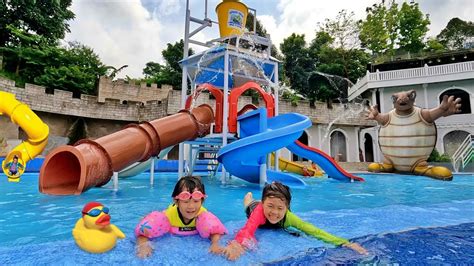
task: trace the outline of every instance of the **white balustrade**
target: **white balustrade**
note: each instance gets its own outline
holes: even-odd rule
[[[474,73],[474,61],[465,62],[433,66],[427,66],[416,68],[398,70],[388,71],[377,71],[373,73],[369,73],[358,81],[356,84],[349,88],[349,100],[351,100],[359,95],[367,89],[376,87],[376,84],[371,85],[371,83],[402,80],[435,77],[445,75],[449,75],[465,73]],[[398,84],[392,84],[395,86]]]

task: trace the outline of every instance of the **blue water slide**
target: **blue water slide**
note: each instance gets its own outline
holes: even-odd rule
[[[218,159],[229,173],[235,176],[252,183],[259,183],[260,165],[266,162],[266,155],[289,145],[298,139],[302,134],[304,129],[310,127],[312,123],[308,117],[295,113],[290,113],[284,114],[271,118],[266,118],[266,109],[260,108],[238,117],[240,128],[239,136],[241,138],[222,148],[218,154]],[[294,175],[286,173],[269,170],[266,171],[268,182],[279,181],[291,186],[303,186],[306,184],[301,179]]]
[[[293,153],[301,157],[311,160],[324,170],[328,177],[344,181],[348,181],[352,180],[359,181],[364,181],[364,179],[347,172],[341,167],[328,155],[322,151],[318,149],[310,147],[298,141],[296,141],[285,147]]]

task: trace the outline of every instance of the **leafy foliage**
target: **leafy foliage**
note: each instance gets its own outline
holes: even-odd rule
[[[434,148],[427,161],[430,162],[451,162],[450,156],[446,154],[442,154],[442,155],[438,152],[436,148]]]
[[[459,49],[463,48],[463,45],[467,38],[474,37],[474,23],[469,21],[464,21],[458,18],[454,18],[449,21],[447,25],[440,33],[437,37],[437,40],[443,45],[450,49]]]
[[[246,24],[245,26],[248,31],[253,31],[254,25],[254,21],[256,20],[255,30],[257,35],[262,37],[266,37],[267,36],[267,32],[259,20],[254,17],[253,13],[249,13],[247,17]],[[278,51],[275,45],[272,44],[271,51],[271,55],[276,58],[281,58],[281,56]]]
[[[400,31],[399,41],[400,49],[410,52],[416,53],[420,51],[424,48],[424,44],[423,40],[425,36],[428,31],[428,26],[430,23],[429,19],[420,11],[418,3],[413,3],[409,4],[404,2],[399,12],[399,33]]]
[[[66,32],[70,32],[68,21],[75,17],[74,13],[68,9],[72,5],[72,0],[0,0],[0,48],[15,42],[15,36],[13,36],[6,26],[10,25],[25,32],[34,33],[43,37],[49,45],[56,44],[57,41],[64,38]]]
[[[50,45],[47,39],[39,35],[26,33],[18,29],[9,26],[13,37],[18,40],[19,45],[3,47],[0,47],[0,52],[3,52],[5,64],[5,71],[13,73],[22,80],[40,85],[43,85],[52,90],[57,89],[72,91],[77,98],[82,93],[91,94],[95,94],[96,87],[95,84],[98,77],[105,74],[106,68],[91,48],[77,43],[69,43],[67,47],[59,47],[54,45]]]
[[[351,81],[353,82],[365,74],[366,65],[370,57],[362,50],[357,48],[357,30],[356,23],[353,19],[353,14],[342,10],[334,20],[327,19],[324,25],[320,25],[320,30],[316,32],[316,36],[307,47],[303,35],[292,34],[291,36],[285,39],[281,45],[281,50],[284,56],[283,69],[292,89],[308,98],[312,102],[316,100],[327,101],[329,106],[331,100],[338,98],[343,98],[347,97],[347,89]]]
[[[162,55],[165,61],[164,65],[154,62],[148,62],[143,70],[145,77],[146,82],[151,83],[155,83],[159,86],[165,84],[173,86],[173,89],[177,90],[181,90],[181,74],[182,72],[178,62],[183,58],[184,42],[182,39],[174,44],[168,43],[166,49],[162,51]],[[189,55],[195,54],[193,50],[189,48]]]
[[[359,38],[363,47],[365,47],[371,51],[376,54],[381,54],[387,51],[393,52],[393,47],[394,43],[389,43],[390,36],[388,28],[388,19],[387,8],[382,4],[374,4],[373,6],[366,9],[367,15],[365,21],[359,21],[359,27],[360,31]]]
[[[335,19],[326,19],[324,25],[321,26],[321,30],[327,33],[333,40],[333,45],[337,48],[342,48],[347,50],[355,48],[359,45],[358,34],[358,26],[354,18],[354,12],[350,12],[350,13],[346,10],[341,10],[338,14]]]
[[[424,38],[428,30],[428,26],[430,23],[429,18],[421,12],[417,3],[409,3],[404,2],[400,8],[393,0],[387,7],[384,2],[374,5],[366,9],[366,19],[359,22],[360,35],[359,36],[363,47],[367,48],[373,53],[378,55],[385,54],[394,55],[395,49],[399,49],[413,53],[421,51],[425,47]]]
[[[280,48],[281,51],[284,56],[283,69],[288,80],[291,85],[292,89],[304,95],[308,95],[308,91],[307,80],[309,75],[315,68],[314,62],[310,54],[310,49],[307,47],[304,34],[300,35],[294,33],[287,38],[281,43]]]
[[[443,51],[446,49],[444,45],[436,39],[434,38],[429,38],[426,43],[425,51],[430,52],[436,52]]]

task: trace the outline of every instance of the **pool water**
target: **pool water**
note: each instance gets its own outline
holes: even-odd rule
[[[137,259],[134,254],[135,239],[133,231],[140,218],[153,210],[164,210],[170,203],[170,196],[177,178],[175,173],[156,174],[154,187],[149,186],[149,173],[119,181],[119,191],[113,191],[111,183],[101,188],[94,188],[79,196],[51,196],[38,193],[38,174],[25,174],[20,183],[8,183],[4,175],[0,175],[0,264],[36,264],[94,264],[98,263],[135,265],[140,264],[229,264],[223,257],[208,254],[209,241],[196,236],[184,237],[166,236],[153,242],[155,252],[151,258],[144,260]],[[243,265],[264,263],[277,264],[308,264],[312,261],[323,264],[334,261],[334,257],[349,258],[346,262],[404,262],[389,254],[399,252],[390,250],[380,254],[380,245],[389,245],[383,240],[373,240],[390,234],[403,238],[403,231],[419,228],[438,228],[466,224],[467,228],[474,222],[474,175],[457,175],[452,182],[443,182],[424,177],[395,175],[377,175],[367,174],[363,183],[346,183],[330,179],[307,179],[307,189],[293,189],[291,210],[302,218],[335,235],[356,240],[366,245],[371,255],[362,257],[344,248],[336,248],[306,236],[296,237],[283,231],[261,230],[257,231],[258,248],[245,254],[237,263]],[[109,207],[112,220],[126,235],[126,239],[120,240],[112,251],[104,254],[90,254],[78,249],[70,232],[81,215],[82,206],[90,201],[98,201]],[[260,198],[261,191],[259,187],[234,179],[228,184],[222,184],[217,180],[204,179],[208,196],[204,206],[223,221],[231,234],[221,238],[221,244],[225,244],[247,220],[243,211],[242,198],[250,190],[256,198]],[[467,258],[467,262],[474,263],[474,251],[454,251],[460,253],[453,257]],[[470,233],[460,236],[469,243],[474,243],[473,230],[463,230]],[[444,256],[442,263],[449,263],[450,256]],[[434,262],[428,259],[417,261],[421,263]],[[463,231],[453,228],[452,232]],[[439,256],[433,253],[429,258]]]

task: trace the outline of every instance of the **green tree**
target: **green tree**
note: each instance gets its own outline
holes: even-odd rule
[[[400,34],[399,39],[399,45],[402,50],[415,53],[421,51],[425,47],[424,40],[425,36],[428,31],[428,26],[430,22],[429,18],[420,11],[418,3],[406,3],[405,1],[400,9],[399,22],[399,30]]]
[[[383,3],[379,4],[375,4],[371,7],[366,8],[367,15],[365,21],[359,21],[359,38],[363,47],[367,48],[375,54],[384,54],[387,50],[391,51],[389,42],[391,35],[389,31],[388,13],[387,8]],[[396,20],[394,16],[391,22]],[[391,23],[389,25],[393,27]]]
[[[307,82],[309,75],[315,68],[314,60],[311,56],[311,51],[307,47],[304,34],[300,35],[294,33],[280,43],[280,49],[284,57],[283,66],[283,70],[288,81],[291,85],[292,89],[304,95],[308,95],[309,92]]]
[[[10,45],[6,47],[0,47],[0,52],[4,54],[5,67],[5,71],[14,73],[19,80],[45,86],[50,89],[59,89],[72,91],[77,98],[81,93],[94,94],[96,89],[95,83],[98,77],[105,74],[106,68],[92,49],[79,43],[70,43],[64,48],[49,44],[48,40],[44,37],[36,34],[30,34],[8,25],[12,38],[17,40],[18,45]]]
[[[349,11],[342,9],[338,14],[335,19],[326,19],[324,25],[321,26],[321,31],[328,33],[332,37],[333,41],[333,45],[338,48],[348,49],[352,49],[359,46],[358,33],[359,32],[357,23],[354,19],[354,12],[347,13]]]
[[[99,77],[106,74],[107,68],[100,60],[98,56],[91,48],[76,42],[70,42],[66,48],[57,48],[53,49],[58,56],[57,60],[47,62],[43,65],[44,69],[43,73],[34,78],[34,82],[39,85],[43,85],[51,89],[58,89],[72,91],[75,97],[79,97],[81,93],[96,95],[97,91],[96,83]]]
[[[347,97],[347,90],[351,82],[355,82],[358,78],[364,75],[369,58],[368,54],[359,48],[359,43],[357,35],[357,22],[353,19],[354,14],[346,11],[342,10],[334,20],[326,19],[325,23],[316,34],[309,47],[312,58],[315,63],[316,71],[312,72],[308,79],[308,90],[306,94],[312,102],[314,100],[326,101],[329,107],[332,100],[338,98],[340,101]]]
[[[325,44],[319,47],[322,49],[313,51],[318,63],[316,67],[318,70],[330,74],[338,75],[354,81],[364,74],[366,65],[368,61],[368,55],[359,48],[358,29],[357,23],[354,19],[354,12],[349,13],[345,10],[341,10],[334,20],[326,19],[325,24],[320,28],[320,32],[316,33],[316,38],[310,48],[313,49],[317,47],[314,44],[323,42]],[[330,39],[324,35],[330,35]]]
[[[433,38],[429,38],[426,43],[425,51],[430,52],[434,52],[443,51],[445,50],[445,46],[440,42],[437,39]]]
[[[255,31],[258,36],[265,37],[267,36],[267,32],[266,30],[258,19],[256,19]],[[254,30],[254,24],[255,18],[253,13],[248,13],[248,14],[245,27],[246,27],[247,30],[251,32]]]
[[[59,40],[65,38],[65,33],[70,31],[68,21],[73,19],[75,16],[73,12],[69,10],[72,0],[0,0],[0,48],[15,40],[13,40],[10,29],[9,31],[6,26],[9,25],[29,33],[34,33],[44,37],[49,44],[54,44]]]
[[[173,89],[177,90],[181,90],[181,77],[182,71],[179,62],[183,58],[184,42],[182,39],[174,44],[168,43],[166,49],[162,51],[162,55],[165,61],[164,65],[154,62],[148,62],[143,70],[143,74],[145,75],[145,78],[148,83],[155,83],[159,86],[165,84],[173,86]],[[193,50],[189,48],[189,55],[195,54]]]
[[[258,19],[256,19],[256,33],[258,36],[265,37],[267,36],[267,32],[266,30]],[[245,28],[249,31],[253,31],[255,18],[253,14],[254,13],[249,13],[247,17],[246,24]],[[279,53],[275,45],[272,44],[271,50],[271,54],[273,57],[281,59],[282,57]]]
[[[400,8],[393,0],[387,5],[383,2],[379,4],[374,4],[373,6],[366,9],[366,19],[359,22],[360,33],[359,38],[361,40],[362,46],[368,49],[374,54],[380,55],[383,54],[393,55],[396,49],[400,49],[409,52],[419,52],[425,47],[424,40],[430,22],[427,16],[422,13],[417,3],[409,3],[404,2]]]
[[[463,45],[467,38],[474,37],[474,23],[469,21],[464,21],[458,18],[452,18],[447,25],[440,33],[437,37],[437,40],[443,45],[449,49],[453,50],[458,49],[462,49]]]

